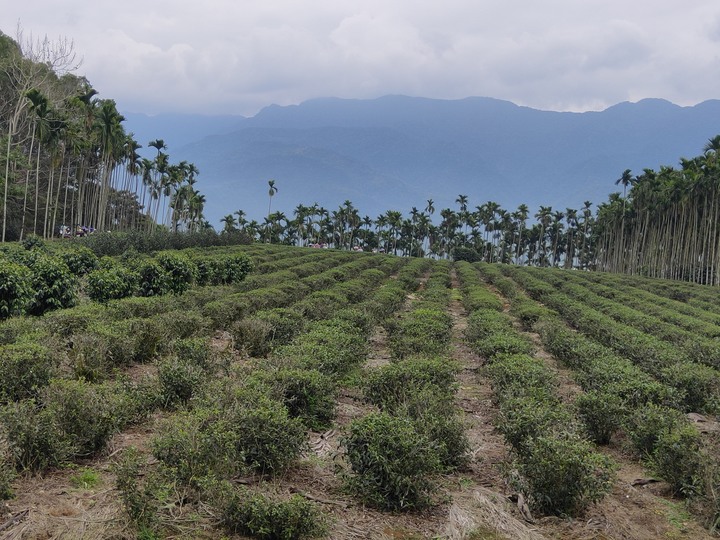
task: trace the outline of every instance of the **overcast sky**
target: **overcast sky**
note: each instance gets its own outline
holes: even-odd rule
[[[619,102],[658,96],[684,106],[720,97],[720,3],[716,0],[465,0],[422,1],[418,0],[151,0],[20,0],[6,3],[0,11],[0,30],[15,38],[18,20],[26,35],[71,38],[84,62],[77,73],[86,76],[102,97],[115,99],[122,111],[154,114],[164,112],[253,114],[269,104],[293,104],[315,97],[371,98],[393,94],[452,99],[474,96],[488,96],[546,110],[600,110]]]

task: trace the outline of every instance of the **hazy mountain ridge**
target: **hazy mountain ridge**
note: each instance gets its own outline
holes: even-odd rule
[[[454,205],[459,193],[468,194],[472,207],[491,199],[512,210],[524,202],[534,211],[541,204],[561,209],[580,206],[585,199],[599,204],[616,188],[613,183],[627,167],[638,173],[644,169],[677,164],[680,157],[698,156],[707,140],[720,132],[720,101],[714,100],[685,108],[657,98],[618,104],[601,112],[576,113],[541,111],[490,98],[469,98],[451,101],[388,95],[374,100],[314,99],[295,106],[269,106],[253,117],[145,117],[128,116],[127,127],[144,143],[142,130],[152,128],[156,133],[147,137],[166,139],[173,160],[186,159],[196,164],[201,172],[199,185],[208,198],[206,215],[216,225],[221,216],[241,208],[258,220],[267,213],[267,179],[274,178],[279,189],[272,206],[289,214],[296,205],[317,202],[333,210],[348,198],[364,213],[373,217],[388,209],[408,210],[413,206],[423,209],[427,198],[434,198],[436,209]]]

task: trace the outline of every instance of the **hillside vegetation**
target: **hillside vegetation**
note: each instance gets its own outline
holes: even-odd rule
[[[197,188],[198,168],[187,160],[172,164],[164,141],[158,138],[138,142],[123,126],[124,118],[118,111],[114,99],[98,97],[98,92],[86,78],[75,74],[79,64],[71,41],[27,38],[20,32],[15,40],[0,32],[0,175],[2,195],[2,222],[0,234],[1,241],[24,239],[31,234],[47,238],[93,231],[155,230],[160,224],[174,231],[197,231],[208,227],[203,215],[205,197]],[[143,145],[154,149],[152,158],[142,157],[138,152]]]

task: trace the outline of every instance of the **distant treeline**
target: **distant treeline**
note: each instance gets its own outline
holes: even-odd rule
[[[593,211],[593,204],[587,200],[580,209],[555,210],[550,206],[541,206],[533,215],[525,203],[510,212],[491,200],[474,207],[465,194],[456,198],[457,207],[440,209],[440,223],[434,221],[436,210],[433,199],[428,199],[424,209],[413,207],[407,215],[397,210],[389,210],[375,218],[363,216],[349,199],[333,211],[318,205],[297,205],[291,217],[280,211],[270,212],[272,197],[279,188],[270,180],[268,216],[262,222],[246,220],[243,209],[222,218],[223,232],[242,231],[257,241],[305,246],[312,245],[345,249],[374,250],[406,256],[422,256],[619,272],[713,284],[720,284],[720,194],[719,135],[708,141],[701,155],[691,159],[681,159],[681,168],[663,167],[658,171],[647,169],[635,177],[628,169],[614,182],[624,190],[613,193]]]

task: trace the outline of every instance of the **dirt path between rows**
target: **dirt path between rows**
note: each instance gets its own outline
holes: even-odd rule
[[[112,471],[112,464],[117,454],[131,446],[146,450],[160,412],[142,424],[134,426],[114,436],[104,454],[96,458],[78,463],[76,467],[49,471],[43,475],[26,475],[17,482],[15,487],[16,497],[4,503],[0,515],[0,525],[16,516],[22,517],[0,534],[0,540],[30,539],[35,540],[63,539],[72,540],[133,539],[137,534],[127,525],[115,485],[115,477]],[[80,481],[82,472],[87,470],[96,474],[98,480],[96,485],[85,485]]]

